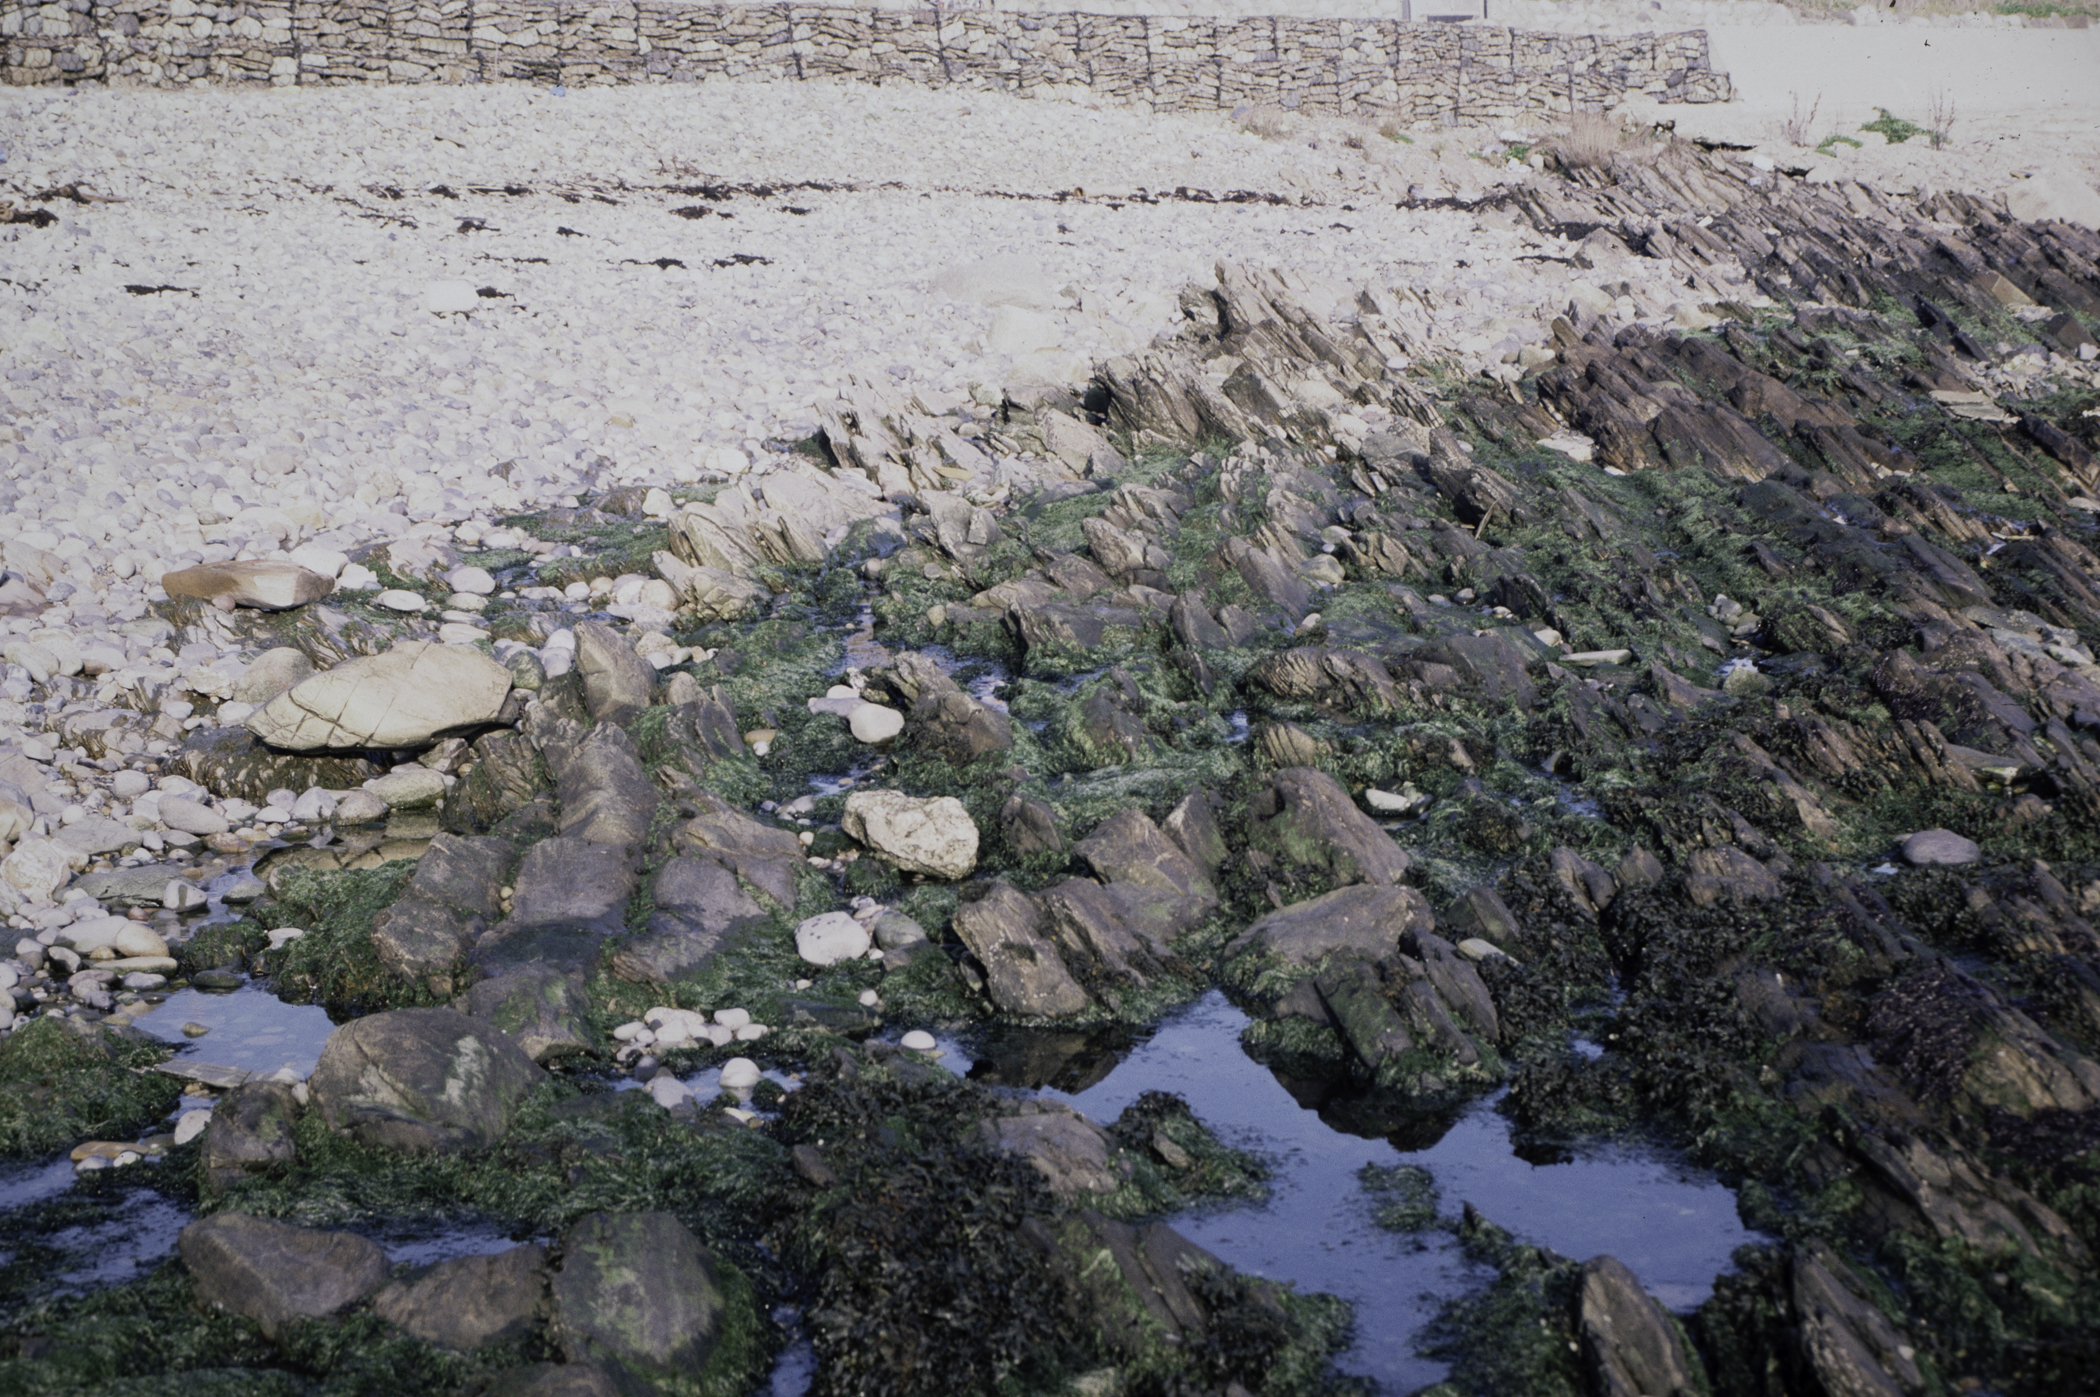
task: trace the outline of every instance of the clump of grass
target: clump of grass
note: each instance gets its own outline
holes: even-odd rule
[[[1608,114],[1599,112],[1579,112],[1571,115],[1565,130],[1548,142],[1563,167],[1574,169],[1607,167],[1622,143],[1623,133],[1619,123]]]
[[[411,860],[396,860],[373,870],[330,872],[299,870],[285,874],[278,899],[290,923],[307,931],[270,957],[280,997],[288,1002],[319,1002],[339,1021],[370,1012],[435,1003],[425,986],[390,971],[380,960],[371,936],[374,917],[397,901],[417,865]]]
[[[174,1078],[143,1070],[167,1056],[165,1047],[128,1041],[95,1026],[70,1024],[46,1015],[21,1028],[0,1045],[0,1158],[40,1154],[70,1146],[86,1138],[117,1136],[127,1137],[168,1114],[180,1089]]]
[[[1438,1220],[1439,1191],[1429,1170],[1414,1165],[1380,1166],[1367,1163],[1359,1172],[1359,1183],[1377,1204],[1372,1220],[1383,1229],[1399,1232],[1419,1232],[1434,1226]]]
[[[1281,140],[1290,138],[1293,133],[1288,117],[1279,109],[1264,106],[1253,108],[1235,119],[1235,124],[1243,131],[1265,140]]]
[[[1836,132],[1825,138],[1816,147],[1819,154],[1830,155],[1836,146],[1841,143],[1852,147],[1856,149],[1863,148],[1863,143],[1851,137]]]
[[[1388,118],[1377,127],[1377,133],[1389,141],[1414,145],[1412,138],[1405,133],[1397,119]]]
[[[1901,144],[1913,137],[1927,134],[1927,129],[1905,119],[1894,116],[1886,107],[1876,107],[1879,115],[1875,121],[1864,124],[1860,129],[1877,132],[1883,135],[1890,145]]]

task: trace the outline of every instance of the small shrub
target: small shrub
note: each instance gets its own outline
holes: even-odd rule
[[[1943,149],[1951,137],[1951,132],[1956,119],[1954,99],[1951,94],[1943,89],[1935,89],[1928,95],[1927,122],[1926,126],[1932,148],[1936,150]]]
[[[1861,130],[1880,132],[1891,145],[1903,143],[1914,136],[1925,134],[1927,129],[1905,119],[1896,117],[1887,108],[1877,107],[1879,115],[1875,121],[1862,125]]]
[[[1820,104],[1820,93],[1817,93],[1805,115],[1801,109],[1798,94],[1792,95],[1790,115],[1781,122],[1782,133],[1789,143],[1798,146],[1809,145]]]
[[[1241,130],[1265,140],[1280,140],[1289,138],[1292,133],[1287,116],[1276,108],[1258,107],[1237,118],[1236,123]]]
[[[1573,169],[1607,167],[1621,144],[1623,133],[1617,121],[1606,113],[1575,113],[1570,117],[1566,130],[1552,141],[1553,150],[1563,166]]]

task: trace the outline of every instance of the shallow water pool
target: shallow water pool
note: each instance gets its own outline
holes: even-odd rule
[[[1444,1377],[1444,1366],[1414,1352],[1421,1331],[1443,1302],[1488,1281],[1489,1272],[1464,1257],[1448,1231],[1394,1234],[1372,1224],[1373,1203],[1356,1178],[1363,1165],[1419,1164],[1434,1174],[1447,1217],[1467,1202],[1520,1238],[1581,1260],[1607,1251],[1627,1264],[1665,1305],[1684,1310],[1702,1301],[1738,1246],[1758,1239],[1739,1222],[1733,1190],[1653,1149],[1611,1146],[1558,1163],[1532,1164],[1516,1154],[1508,1121],[1494,1110],[1495,1096],[1476,1101],[1436,1143],[1414,1150],[1336,1130],[1240,1048],[1239,1035],[1250,1020],[1216,991],[1167,1019],[1094,1083],[1073,1090],[1043,1087],[1039,1094],[1065,1101],[1099,1121],[1110,1121],[1147,1089],[1176,1092],[1227,1142],[1265,1156],[1276,1169],[1268,1202],[1201,1209],[1170,1219],[1177,1230],[1245,1272],[1348,1298],[1356,1307],[1356,1339],[1337,1366],[1375,1381],[1383,1393],[1405,1393]]]
[[[190,1048],[187,1058],[264,1074],[288,1067],[303,1078],[310,1075],[334,1025],[320,1006],[287,1004],[257,982],[249,981],[233,992],[210,993],[189,988],[175,993],[154,1010],[133,1020],[137,1028],[165,1041]],[[210,1031],[196,1040],[183,1034],[184,1025],[194,1022]]]

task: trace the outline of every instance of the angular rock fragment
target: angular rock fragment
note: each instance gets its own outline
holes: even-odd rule
[[[250,1081],[229,1092],[215,1104],[203,1149],[203,1164],[210,1187],[222,1191],[252,1174],[268,1172],[292,1164],[297,1154],[293,1131],[301,1108],[290,1086],[279,1081]]]
[[[847,797],[842,823],[845,832],[903,871],[952,880],[967,876],[976,866],[979,832],[963,804],[953,797],[919,798],[888,790],[856,790]]]
[[[722,1334],[726,1305],[713,1256],[671,1213],[591,1213],[572,1225],[560,1240],[561,1263],[551,1282],[555,1337],[570,1364],[592,1363],[613,1375],[622,1390],[656,1391],[679,1376],[702,1368]]]
[[[1278,770],[1269,788],[1249,803],[1249,814],[1258,839],[1288,863],[1324,870],[1337,883],[1362,882],[1381,886],[1399,882],[1410,866],[1409,857],[1377,823],[1364,814],[1335,779],[1312,767],[1294,766]]]
[[[1703,1388],[1694,1357],[1668,1313],[1643,1290],[1633,1272],[1611,1256],[1599,1256],[1582,1266],[1576,1316],[1585,1361],[1597,1391],[1607,1397],[1690,1397]]]
[[[465,1010],[473,1018],[485,1020],[508,1035],[535,1062],[543,1065],[559,1057],[595,1050],[601,1042],[592,1024],[589,999],[575,978],[549,965],[530,964],[473,984],[467,992]]]
[[[1029,1018],[1062,1018],[1082,1012],[1089,1004],[1087,995],[1070,974],[1054,944],[1047,938],[1041,904],[1002,879],[995,881],[977,897],[958,906],[952,923],[958,937],[984,967],[988,993],[1003,1012]]]
[[[1398,949],[1402,937],[1411,931],[1427,931],[1435,924],[1425,899],[1411,888],[1357,885],[1339,888],[1318,897],[1283,908],[1256,921],[1229,946],[1228,955],[1257,949],[1293,965],[1312,966],[1330,954],[1348,954],[1372,961],[1384,959]]]

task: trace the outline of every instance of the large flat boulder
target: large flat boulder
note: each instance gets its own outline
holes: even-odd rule
[[[201,1300],[210,1307],[254,1320],[268,1337],[279,1338],[297,1320],[322,1318],[337,1313],[378,1290],[387,1281],[388,1261],[379,1245],[352,1234],[311,1229],[238,1213],[222,1212],[187,1226],[178,1237],[177,1249]]]
[[[382,654],[356,657],[298,683],[249,718],[246,728],[269,746],[300,752],[333,749],[411,749],[494,723],[512,686],[510,671],[474,647],[403,641]]]
[[[331,1033],[310,1081],[313,1101],[330,1127],[371,1145],[412,1152],[485,1148],[505,1136],[520,1102],[546,1075],[516,1042],[494,1025],[447,1008],[395,1010],[355,1020]]]
[[[569,1363],[591,1363],[608,1371],[624,1393],[666,1392],[678,1377],[698,1371],[705,1363],[720,1336],[726,1305],[712,1255],[674,1215],[662,1212],[623,1214],[599,1212],[584,1216],[561,1238],[562,1265],[552,1280],[556,1339]]]

